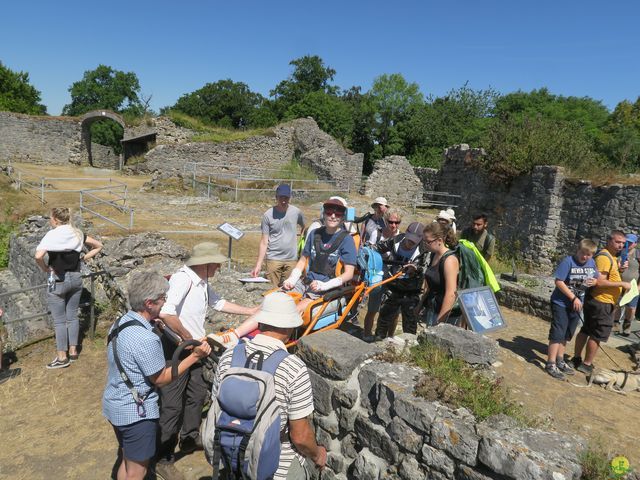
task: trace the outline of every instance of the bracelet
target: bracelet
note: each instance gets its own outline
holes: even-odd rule
[[[577,295],[576,297],[575,295],[572,301],[572,303],[575,302],[576,299],[578,299]]]

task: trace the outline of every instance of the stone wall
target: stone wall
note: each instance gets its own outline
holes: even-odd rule
[[[91,162],[93,167],[100,168],[117,170],[120,166],[120,156],[115,153],[110,147],[91,142]]]
[[[363,186],[363,190],[364,194],[371,197],[384,196],[392,205],[396,204],[411,205],[416,198],[422,198],[422,194],[425,188],[423,184],[406,158],[402,156],[390,156],[376,161],[374,167],[373,171],[366,180]]]
[[[423,187],[425,191],[433,191],[437,189],[438,184],[440,175],[440,171],[438,169],[426,167],[414,167],[414,172],[421,182]]]
[[[343,331],[334,330],[311,335],[300,341],[298,353],[309,367],[314,393],[316,438],[328,451],[327,467],[322,474],[323,479],[354,479],[363,480],[402,479],[411,480],[419,478],[484,480],[497,479],[579,479],[581,472],[577,455],[585,446],[582,440],[571,436],[521,427],[511,418],[504,416],[491,417],[480,423],[466,408],[455,409],[414,395],[415,384],[422,373],[417,367],[371,359],[380,348],[367,344]],[[449,325],[435,327],[433,335],[451,336],[447,329],[456,329],[455,334],[465,331]],[[472,332],[465,332],[466,336],[475,336],[473,343],[494,342]]]
[[[66,164],[70,162],[80,164],[82,156],[81,133],[80,123],[75,118],[61,117],[33,116],[0,111],[0,162],[10,161],[43,164]]]
[[[583,238],[591,238],[603,244],[608,233],[614,228],[635,231],[640,223],[640,185],[626,185],[593,186],[590,182],[568,179],[564,168],[555,166],[536,166],[530,174],[516,178],[509,184],[496,184],[488,174],[473,166],[477,157],[485,153],[480,149],[472,149],[467,145],[459,145],[447,149],[438,184],[438,190],[461,195],[459,205],[456,211],[459,225],[467,225],[474,214],[484,212],[490,217],[490,230],[496,234],[499,249],[504,256],[517,259],[537,271],[551,272],[559,258],[573,252],[578,241]]]

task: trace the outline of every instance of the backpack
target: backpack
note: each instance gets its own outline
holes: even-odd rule
[[[382,256],[370,246],[362,246],[358,252],[357,260],[357,264],[362,274],[362,278],[366,285],[369,286],[381,282],[384,274]]]
[[[220,460],[230,474],[228,478],[259,480],[270,480],[277,470],[280,458],[281,442],[281,409],[276,400],[274,374],[279,365],[290,354],[280,348],[264,358],[264,352],[258,350],[247,357],[245,342],[240,342],[233,350],[231,365],[220,380],[216,397],[212,399],[212,403],[203,427],[202,438],[207,459],[213,467],[212,480],[218,480]]]
[[[459,261],[460,266],[458,276],[457,289],[460,290],[485,286],[490,286],[494,293],[500,290],[500,286],[491,268],[475,245],[471,242],[467,240],[461,239],[456,247],[449,252],[445,253],[439,263],[439,271],[441,278],[444,278],[444,259],[451,255],[456,255]]]

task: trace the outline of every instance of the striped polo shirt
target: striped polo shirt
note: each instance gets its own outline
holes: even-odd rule
[[[149,394],[144,401],[145,418],[140,416],[131,392],[121,378],[113,356],[113,351],[111,342],[107,345],[108,367],[107,381],[103,396],[103,415],[115,426],[124,426],[143,420],[159,418],[158,395],[148,377],[155,375],[165,368],[166,364],[160,338],[152,331],[152,327],[149,322],[136,312],[130,311],[120,319],[120,324],[132,319],[140,321],[142,326],[136,324],[122,329],[117,337],[117,346],[118,356],[124,370],[138,393],[142,396]]]
[[[282,408],[282,416],[281,431],[286,430],[288,420],[295,420],[305,418],[312,414],[314,410],[313,401],[313,394],[307,367],[301,359],[291,353],[279,364],[274,377],[276,399]],[[266,335],[259,334],[251,341],[246,344],[247,357],[257,350],[270,354],[278,349],[286,349],[285,345],[280,341]],[[300,463],[304,465],[304,457],[294,450],[290,442],[282,442],[280,460],[277,472],[274,477],[275,480],[285,480],[293,458],[297,456]],[[221,358],[213,382],[212,395],[216,396],[221,376],[229,369],[231,364],[233,349],[228,349]]]

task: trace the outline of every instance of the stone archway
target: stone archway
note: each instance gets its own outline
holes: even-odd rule
[[[91,141],[91,133],[90,129],[92,124],[97,121],[107,119],[114,121],[120,125],[125,131],[126,129],[124,118],[120,115],[114,112],[107,110],[95,110],[86,113],[80,118],[81,126],[81,145],[83,150],[82,158],[89,166],[96,166],[93,161]],[[113,164],[112,168],[118,168],[118,165]]]

